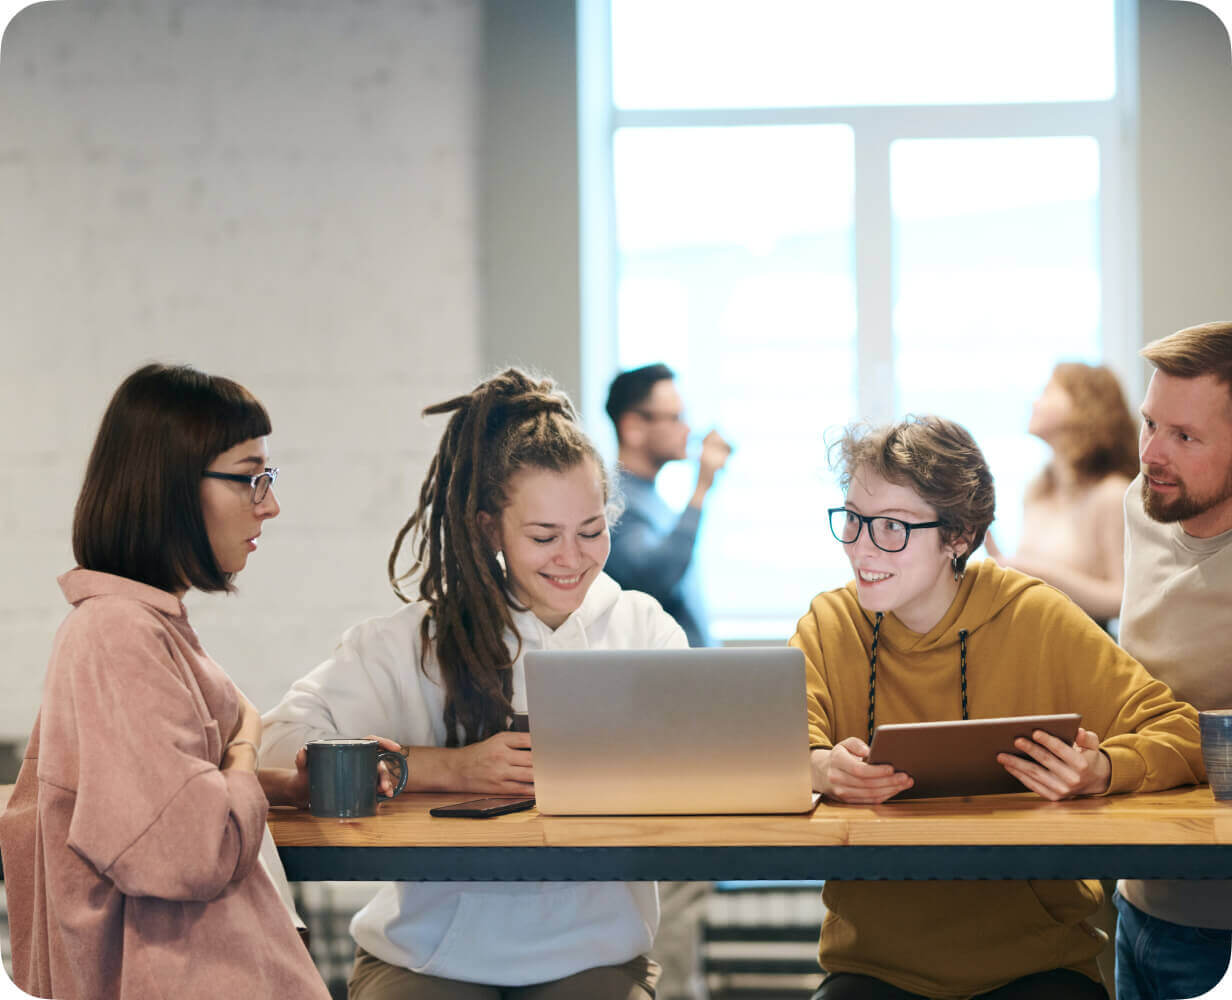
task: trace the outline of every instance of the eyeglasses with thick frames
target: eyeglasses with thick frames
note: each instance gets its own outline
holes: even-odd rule
[[[279,469],[275,467],[266,467],[263,472],[253,476],[238,474],[217,472],[209,470],[203,472],[202,477],[241,483],[250,485],[252,490],[252,502],[254,506],[259,504],[264,500],[278,475]]]
[[[905,549],[912,530],[943,527],[946,522],[938,521],[912,523],[886,516],[866,516],[842,507],[828,509],[831,532],[844,545],[853,544],[858,538],[862,529],[867,524],[871,541],[878,548],[887,552],[897,552]]]

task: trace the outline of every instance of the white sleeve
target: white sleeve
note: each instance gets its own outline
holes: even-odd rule
[[[425,676],[421,666],[419,629],[423,610],[415,604],[384,618],[371,619],[347,630],[333,656],[296,682],[276,707],[263,716],[262,762],[275,767],[292,767],[296,753],[307,740],[325,737],[360,737],[371,735],[391,738],[404,745],[443,745],[443,722],[430,703],[435,681]]]

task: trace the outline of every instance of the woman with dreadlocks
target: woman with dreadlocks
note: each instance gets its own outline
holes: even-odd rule
[[[388,617],[369,620],[348,631],[332,657],[294,685],[278,707],[266,716],[264,757],[290,764],[306,739],[374,732],[410,748],[409,789],[512,795],[534,793],[530,734],[509,731],[512,714],[526,711],[522,655],[530,648],[685,648],[685,634],[650,596],[622,589],[602,571],[610,549],[608,480],[598,452],[579,427],[572,404],[553,384],[510,369],[456,398],[427,408],[424,415],[451,415],[424,481],[417,508],[397,535],[387,567],[392,586],[406,606]],[[388,883],[350,925],[359,948],[349,988],[352,1000],[399,998],[564,998],[638,1000],[653,996],[658,967],[647,957],[659,919],[654,883],[449,883]],[[398,554],[409,536],[415,556],[410,573],[398,574]],[[418,598],[411,601],[401,585],[417,576]]]
[[[881,804],[912,785],[909,775],[866,760],[876,724],[1080,712],[1083,724],[1072,746],[1038,730],[1015,747],[1027,757],[1000,754],[998,762],[1027,789],[1051,800],[1166,788],[1203,780],[1195,712],[1143,669],[1065,595],[1040,581],[987,560],[968,567],[968,555],[979,546],[994,515],[994,485],[985,458],[966,430],[945,419],[925,417],[875,429],[848,428],[833,447],[846,502],[828,512],[834,537],[844,546],[856,578],[849,585],[817,596],[790,641],[806,654],[814,788],[833,801]],[[1087,923],[1102,899],[1098,881],[827,882],[819,959],[825,975],[813,1000],[903,998],[1106,998],[1095,962],[1105,936]]]

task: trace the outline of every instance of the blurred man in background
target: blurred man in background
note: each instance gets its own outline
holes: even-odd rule
[[[691,647],[710,646],[712,639],[694,564],[694,555],[703,506],[716,475],[726,462],[732,449],[716,431],[709,432],[702,441],[696,488],[683,512],[673,511],[656,491],[655,480],[664,464],[686,458],[690,431],[672,369],[661,363],[619,373],[610,386],[606,409],[614,425],[619,446],[617,484],[626,501],[625,513],[611,531],[611,554],[604,570],[625,588],[651,593],[684,629]],[[697,927],[711,886],[710,882],[660,882],[662,918],[652,955],[663,969],[657,993],[661,1000],[677,1000],[698,995]]]
[[[683,512],[674,512],[655,490],[655,478],[666,463],[686,459],[690,427],[684,417],[684,405],[671,369],[663,364],[653,364],[619,374],[611,383],[606,408],[615,428],[619,446],[619,487],[626,500],[625,513],[612,530],[612,548],[606,571],[623,587],[650,593],[680,623],[693,647],[712,645],[708,621],[693,565],[694,554],[703,506],[717,474],[726,462],[732,448],[716,431],[710,431],[702,441],[696,488]]]

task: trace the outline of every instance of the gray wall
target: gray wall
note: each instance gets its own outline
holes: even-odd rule
[[[574,0],[145,0],[67,0],[26,9],[8,28],[0,55],[0,298],[0,552],[7,570],[0,585],[0,739],[24,737],[35,711],[51,636],[65,609],[53,579],[72,564],[68,526],[87,451],[107,398],[123,375],[149,358],[188,361],[244,380],[271,408],[283,514],[267,531],[235,598],[189,598],[193,618],[208,647],[259,703],[270,704],[296,676],[325,657],[346,625],[396,607],[384,579],[384,561],[440,429],[417,415],[422,405],[468,387],[485,370],[515,362],[543,367],[575,394],[580,386],[576,79]],[[1147,339],[1197,321],[1232,317],[1232,209],[1224,176],[1232,156],[1232,85],[1227,35],[1209,10],[1173,0],[1140,0],[1142,314]]]
[[[581,385],[576,17],[574,0],[487,0],[484,6],[482,149],[479,167],[481,183],[481,316],[483,357],[488,369],[520,363],[550,374],[577,400]]]
[[[284,470],[277,489],[284,513],[268,527],[234,597],[188,597],[189,612],[207,647],[259,704],[270,705],[293,679],[324,658],[350,623],[397,607],[383,573],[390,542],[407,514],[440,428],[418,416],[423,405],[469,387],[480,374],[477,193],[482,12],[475,0],[220,0],[178,2],[41,3],[20,13],[7,29],[0,54],[0,420],[0,549],[6,570],[0,583],[0,739],[25,736],[33,719],[52,634],[66,610],[54,578],[71,566],[71,511],[99,416],[120,378],[148,359],[184,361],[237,378],[263,399],[273,416],[272,460]]]
[[[1227,29],[1210,10],[1197,4],[1172,0],[1141,0],[1140,9],[1140,143],[1139,158],[1143,336],[1148,341],[1194,323],[1232,319],[1232,86],[1232,64]]]

